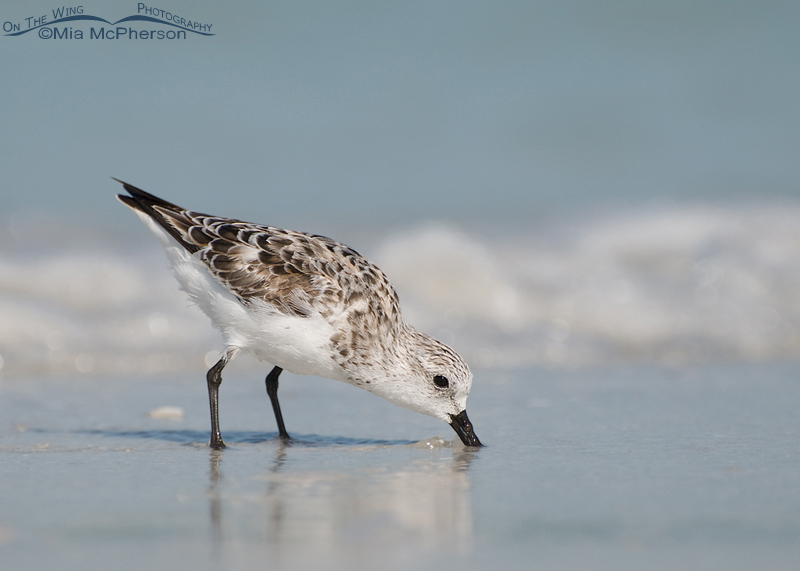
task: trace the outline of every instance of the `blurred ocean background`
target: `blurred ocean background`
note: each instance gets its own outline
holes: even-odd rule
[[[0,40],[0,483],[0,569],[343,569],[708,570],[795,569],[800,558],[800,134],[800,1],[641,0],[577,1],[266,1],[113,0],[82,3],[82,13],[114,22],[136,14],[140,4],[210,26],[213,36],[188,35],[185,40],[90,39],[98,20],[61,23],[59,32],[83,30],[85,39],[42,39],[36,31]],[[396,285],[407,321],[458,349],[476,373],[467,409],[485,448],[465,450],[448,426],[337,382],[291,375],[281,378],[281,401],[292,441],[278,439],[262,380],[269,366],[244,356],[225,369],[220,411],[227,451],[208,450],[208,402],[203,377],[222,349],[220,336],[178,288],[159,244],[133,213],[114,198],[121,188],[113,176],[193,210],[330,236],[355,248],[382,268]],[[67,7],[46,0],[0,2],[3,30]],[[129,21],[132,30],[165,29],[163,25]]]
[[[4,378],[202,371],[222,348],[218,335],[178,289],[156,240],[113,196],[121,189],[112,176],[195,210],[330,236],[346,243],[377,263],[395,282],[408,322],[456,347],[474,367],[506,368],[761,362],[800,358],[800,3],[787,1],[431,2],[174,2],[159,7],[212,26],[213,36],[172,41],[40,39],[35,32],[0,40],[0,374]],[[57,8],[40,1],[2,3],[0,21],[21,23]],[[113,22],[136,12],[136,2],[83,3],[84,12]]]

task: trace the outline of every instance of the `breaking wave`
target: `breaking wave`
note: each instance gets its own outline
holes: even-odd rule
[[[407,321],[458,349],[474,367],[591,366],[630,362],[673,364],[713,361],[760,361],[800,357],[800,207],[751,209],[681,208],[607,216],[538,228],[468,228],[432,223],[377,238],[373,249],[361,248],[395,282]],[[54,250],[48,234],[17,227],[5,229],[0,254],[0,373],[5,377],[63,374],[121,374],[205,369],[216,358],[221,340],[205,318],[179,290],[158,247],[113,243],[101,247],[102,240],[78,237]]]

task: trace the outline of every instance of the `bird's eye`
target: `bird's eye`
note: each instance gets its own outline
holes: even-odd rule
[[[436,386],[440,388],[446,388],[449,386],[449,382],[447,378],[441,375],[438,375],[434,376],[433,381]]]

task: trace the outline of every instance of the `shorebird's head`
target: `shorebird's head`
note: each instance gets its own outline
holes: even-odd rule
[[[396,363],[391,373],[394,382],[384,383],[369,389],[390,401],[415,411],[444,420],[452,427],[466,446],[482,446],[467,416],[466,403],[472,384],[472,374],[464,360],[454,351],[446,345],[426,335],[409,328],[408,343],[399,354],[400,363]]]

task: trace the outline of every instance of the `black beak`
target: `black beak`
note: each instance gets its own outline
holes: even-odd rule
[[[467,416],[466,410],[465,410],[456,415],[450,415],[451,420],[450,425],[458,435],[465,446],[481,447],[482,445],[477,436],[475,435],[473,427]]]

